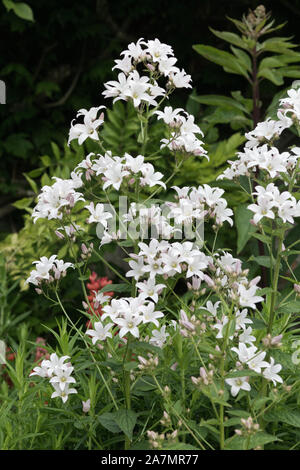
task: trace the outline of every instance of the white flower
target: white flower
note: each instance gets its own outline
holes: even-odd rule
[[[264,301],[263,297],[254,295],[256,294],[257,286],[251,286],[248,290],[244,285],[240,284],[238,288],[239,300],[238,298],[239,304],[243,307],[245,307],[256,308],[255,304]]]
[[[131,80],[129,84],[129,87],[125,90],[124,95],[127,97],[132,98],[134,107],[138,107],[141,103],[143,101],[149,102],[150,100],[150,96],[148,92],[147,92],[150,87],[149,84],[138,81]]]
[[[145,46],[147,43],[142,39],[144,38],[140,38],[136,43],[133,42],[128,45],[128,49],[124,51],[122,51],[120,55],[131,58],[137,61],[142,58],[145,54],[144,49],[140,46]]]
[[[257,348],[253,345],[247,348],[247,346],[243,343],[239,343],[239,348],[233,347],[232,350],[237,353],[239,357],[239,361],[248,365],[248,367],[258,373],[261,373],[261,368],[264,368],[268,366],[267,362],[263,360],[265,358],[266,352],[257,352]]]
[[[253,323],[251,319],[249,318],[247,318],[248,312],[248,310],[247,309],[243,309],[242,311],[237,310],[236,313],[236,319],[235,317],[236,325],[236,329],[238,330],[245,327],[246,324],[250,324]]]
[[[79,110],[77,114],[77,118],[80,116],[84,116],[84,124],[77,124],[73,125],[73,120],[71,126],[69,133],[68,146],[73,139],[78,139],[79,146],[89,137],[95,140],[99,140],[97,129],[104,121],[103,116],[103,112],[97,120],[98,111],[101,109],[105,109],[105,106],[100,106],[98,107],[93,107],[88,111],[84,109]]]
[[[31,376],[37,375],[43,378],[49,377],[48,370],[49,372],[48,366],[47,368],[44,364],[44,367],[41,363],[41,367],[38,366],[34,368],[32,372],[28,375]]]
[[[217,320],[217,323],[211,326],[213,328],[218,330],[218,334],[216,336],[217,339],[223,338],[225,333],[224,330],[225,325],[229,324],[228,323],[228,317],[224,315],[222,318],[222,320]],[[230,336],[229,339],[233,339],[233,336]]]
[[[154,185],[159,185],[166,189],[166,187],[165,183],[161,181],[161,179],[164,175],[163,174],[159,172],[155,172],[154,166],[148,163],[147,163],[143,166],[142,171],[143,176],[141,179],[141,184],[143,185],[147,185],[151,187],[156,186]]]
[[[177,72],[180,70],[174,65],[177,61],[177,59],[173,57],[168,57],[170,58],[162,58],[160,59],[158,67],[160,72],[165,76],[169,76],[172,73]]]
[[[99,321],[94,323],[94,329],[88,329],[85,334],[86,334],[92,337],[92,343],[95,344],[98,340],[103,341],[107,338],[112,338],[112,334],[109,331],[110,329],[113,325],[113,323],[108,323],[108,324],[104,326],[101,321]]]
[[[168,45],[160,42],[157,38],[153,40],[149,40],[147,43],[148,48],[147,46],[146,52],[148,52],[152,57],[152,61],[155,62],[159,62],[163,59],[164,60],[168,59],[167,55],[173,55],[173,51],[171,47],[171,46]]]
[[[207,258],[205,254],[201,252],[199,252],[199,254],[194,256],[192,260],[188,260],[188,269],[186,275],[187,279],[188,278],[195,275],[199,277],[199,278],[203,280],[204,278],[203,269],[205,269],[208,265]]]
[[[205,307],[200,307],[200,309],[203,309],[208,311],[212,316],[216,317],[219,305],[220,305],[221,301],[217,301],[214,305],[211,301],[208,301]]]
[[[102,93],[106,99],[107,98],[113,97],[114,98],[113,102],[117,101],[119,99],[126,99],[125,94],[124,94],[128,89],[129,86],[128,81],[126,76],[122,71],[118,76],[118,81],[110,81],[104,84],[106,90]]]
[[[66,359],[70,359],[70,356],[63,356],[59,358],[56,353],[52,353],[49,360],[43,360],[41,365],[42,365],[43,369],[44,367],[48,369],[48,375],[49,377],[54,374],[59,370],[64,369],[68,367],[68,365],[64,363]]]
[[[155,326],[159,326],[158,318],[161,318],[165,315],[160,311],[155,311],[155,305],[153,302],[149,302],[148,305],[144,305],[141,307],[142,315],[142,320],[144,324],[151,322],[155,324]]]
[[[178,117],[179,113],[184,110],[181,108],[177,108],[173,110],[174,109],[170,106],[166,106],[164,109],[164,111],[155,111],[154,115],[155,114],[157,114],[158,118],[158,120],[163,119],[163,120],[166,124],[170,124],[175,121],[176,117]]]
[[[242,333],[239,336],[239,342],[252,345],[252,344],[256,339],[252,334],[251,336],[252,330],[251,326],[247,328],[243,327],[244,328]]]
[[[144,258],[142,257],[137,257],[137,261],[131,260],[133,261],[129,261],[129,266],[133,269],[129,270],[126,274],[126,277],[135,277],[133,278],[137,281],[141,277],[144,275]]]
[[[33,211],[32,216],[35,223],[38,218],[59,219],[63,218],[63,209],[68,206],[72,208],[79,200],[84,201],[84,199],[81,193],[75,191],[74,186],[77,183],[72,179],[64,180],[55,177],[55,183],[51,186],[44,186],[41,192],[38,196],[38,202]]]
[[[165,331],[166,329],[166,325],[163,325],[160,330],[156,330],[156,329],[152,331],[152,336],[149,341],[149,343],[154,345],[155,346],[162,348],[167,339],[167,338],[169,335],[170,334]]]
[[[126,167],[129,167],[130,171],[136,174],[136,173],[141,172],[144,166],[144,156],[140,155],[136,156],[138,157],[133,157],[127,153],[125,153],[126,163],[125,162]]]
[[[76,383],[76,382],[75,378],[71,376],[72,373],[74,369],[73,367],[66,367],[62,368],[56,368],[54,373],[56,374],[50,379],[50,383],[57,385],[55,384],[57,384],[62,391],[64,391],[67,385],[71,383]]]
[[[170,76],[170,78],[175,88],[192,88],[192,85],[190,84],[191,80],[191,76],[186,74],[186,73],[182,68],[182,70],[175,73],[171,73]]]
[[[55,391],[52,393],[51,398],[60,397],[62,400],[64,404],[68,399],[69,394],[74,394],[78,393],[76,389],[72,388],[69,388],[69,386],[67,383],[63,391],[60,387],[59,384],[53,383],[53,387],[55,388]]]
[[[275,366],[275,362],[273,358],[271,356],[270,360],[270,364],[267,365],[263,372],[263,376],[268,380],[271,380],[275,386],[276,384],[276,382],[281,383],[283,383],[283,381],[281,377],[277,374],[282,368],[283,367],[279,364],[276,364]]]
[[[158,302],[158,296],[161,292],[166,286],[163,284],[155,284],[155,280],[150,278],[146,281],[142,282],[138,282],[136,285],[140,292],[140,295],[144,296],[144,298],[150,297],[155,303]]]
[[[125,56],[123,59],[113,61],[117,64],[111,70],[118,69],[127,74],[132,70],[132,62],[130,57],[129,56]]]
[[[106,212],[104,211],[105,207],[104,204],[99,203],[94,206],[94,202],[92,202],[87,206],[84,208],[88,209],[91,215],[88,219],[88,223],[93,223],[93,222],[97,223],[101,223],[106,229],[107,226],[107,220],[111,218],[112,218],[112,214],[110,212]]]
[[[240,390],[250,391],[251,389],[250,385],[248,382],[249,377],[237,377],[235,378],[224,379],[226,383],[231,386],[231,394],[234,398],[238,394]]]
[[[119,332],[120,339],[121,338],[128,332],[130,332],[134,337],[138,338],[139,336],[139,331],[138,326],[141,322],[142,320],[142,316],[137,316],[133,315],[129,312],[125,312],[124,317],[125,318],[117,318],[113,321],[117,324],[122,327],[121,328]]]

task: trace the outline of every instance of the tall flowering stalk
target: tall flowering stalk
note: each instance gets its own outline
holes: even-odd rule
[[[37,261],[27,281],[52,302],[60,306],[84,345],[84,352],[92,356],[92,366],[106,393],[105,400],[114,408],[109,418],[125,435],[125,449],[131,448],[137,419],[136,398],[145,384],[160,394],[164,413],[159,425],[162,434],[158,434],[148,425],[149,443],[155,448],[168,448],[188,440],[201,449],[214,449],[217,434],[220,449],[236,447],[253,448],[257,442],[267,443],[274,440],[261,423],[260,414],[267,409],[260,405],[259,390],[263,390],[267,402],[283,385],[288,373],[273,355],[272,349],[281,348],[287,326],[281,327],[278,318],[283,299],[278,305],[278,288],[282,262],[287,260],[288,248],[284,246],[285,235],[300,214],[300,207],[294,195],[298,187],[298,147],[280,153],[274,143],[284,130],[299,123],[298,109],[299,91],[292,89],[288,92],[289,98],[281,100],[277,121],[259,123],[252,132],[246,134],[246,146],[221,177],[238,181],[243,177],[249,177],[249,207],[257,230],[254,235],[266,244],[270,259],[270,287],[266,292],[259,289],[260,277],[251,278],[242,261],[226,250],[216,249],[218,234],[233,224],[233,212],[227,205],[223,190],[215,186],[184,187],[170,186],[183,161],[194,155],[200,158],[209,158],[201,139],[204,135],[192,116],[182,109],[164,105],[176,88],[190,88],[191,77],[177,67],[172,48],[156,39],[147,41],[140,39],[123,51],[114,68],[119,69],[118,79],[105,84],[104,98],[126,101],[135,108],[140,122],[139,141],[142,154],[133,156],[127,153],[117,156],[105,147],[100,133],[104,118],[103,107],[79,111],[78,118],[84,116],[83,123],[71,124],[69,142],[75,139],[81,144],[89,138],[99,143],[99,154],[90,154],[76,167],[68,180],[55,179],[54,185],[43,187],[32,215],[35,221],[41,218],[54,219],[60,240],[68,243],[73,257],[71,263],[58,259],[56,255]],[[55,390],[51,396],[67,401],[70,394],[79,392],[68,384],[75,383],[76,359],[70,364],[56,355],[34,370],[34,374],[49,378]],[[84,312],[89,320],[85,334],[74,324],[61,300],[59,285],[70,269],[77,269],[83,291]],[[165,136],[157,144],[169,160],[175,160],[175,169],[167,180],[149,161],[153,156],[147,154],[150,126],[158,121],[165,125]],[[99,282],[88,270],[91,253],[110,268],[120,283]],[[129,267],[125,273],[110,264],[104,255],[104,248],[106,244],[118,245]],[[224,426],[237,400],[244,413],[240,423],[243,427],[235,432],[236,420],[231,426]],[[118,227],[112,229],[110,224],[117,211],[115,194],[128,196],[127,212],[117,214]],[[200,236],[202,223],[214,229],[215,237],[213,243]],[[203,402],[203,416],[210,408],[214,416],[198,423],[197,401]],[[83,401],[84,412],[92,412],[96,405],[90,399]],[[85,212],[86,226],[78,226],[77,215]],[[177,388],[176,379],[180,385],[180,398],[175,404],[172,397]],[[153,203],[158,194],[164,197],[164,208]],[[90,275],[89,294],[83,280]],[[99,421],[111,430],[102,414]],[[203,428],[208,429],[207,436],[202,433]],[[257,168],[262,179],[257,179]]]

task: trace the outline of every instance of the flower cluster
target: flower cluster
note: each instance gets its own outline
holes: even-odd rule
[[[286,152],[280,153],[276,147],[269,148],[267,144],[265,144],[260,147],[249,148],[245,147],[244,152],[239,152],[238,155],[239,159],[233,162],[229,161],[231,166],[225,170],[223,174],[218,177],[219,180],[224,178],[231,179],[244,175],[249,176],[251,172],[255,173],[257,169],[262,170],[265,174],[267,179],[279,178],[283,179],[283,175],[292,172],[296,164],[299,157],[299,148],[292,149],[291,152]]]
[[[159,241],[153,238],[148,245],[142,241],[138,245],[140,249],[138,255],[132,254],[133,260],[128,262],[131,270],[126,273],[126,277],[134,277],[135,280],[139,280],[141,277],[148,276],[153,280],[158,275],[162,276],[166,279],[177,274],[184,273],[186,278],[196,275],[202,279],[205,277],[203,271],[207,268],[209,261],[209,257],[199,250],[195,248],[193,242],[184,242],[182,243],[176,242],[172,244],[165,240]]]
[[[124,297],[120,299],[110,299],[106,296],[102,296],[102,311],[101,320],[94,323],[93,329],[87,329],[86,334],[92,337],[93,345],[98,341],[103,341],[107,338],[112,338],[112,333],[117,335],[126,342],[126,336],[129,332],[134,338],[139,338],[141,333],[141,326],[148,324],[152,324],[158,328],[160,325],[158,319],[163,318],[164,314],[160,311],[156,309],[155,303],[151,300],[147,300],[149,296],[147,292],[142,292],[136,297]],[[166,324],[159,329],[152,329],[150,339],[147,335],[143,338],[151,344],[162,347],[169,335],[166,331]],[[154,291],[149,293],[155,296],[155,286]],[[109,323],[104,322],[108,317]]]
[[[90,179],[93,176],[101,176],[103,181],[103,188],[104,190],[111,186],[116,190],[120,190],[121,185],[125,178],[127,184],[132,185],[137,181],[142,186],[147,186],[151,187],[159,185],[166,189],[165,185],[160,179],[164,176],[159,172],[155,172],[153,165],[144,161],[145,157],[141,155],[134,157],[127,153],[122,157],[116,156],[112,156],[112,152],[108,151],[103,155],[98,154],[97,159],[95,154],[89,154],[75,169],[76,175],[85,172],[86,179]]]
[[[214,219],[215,225],[220,227],[226,220],[232,227],[233,223],[231,218],[233,211],[227,207],[227,201],[221,197],[224,193],[223,189],[216,187],[211,187],[206,184],[197,188],[193,187],[188,187],[180,188],[176,186],[173,187],[177,194],[178,203],[168,203],[170,210],[169,218],[173,217],[176,224],[181,224],[186,222],[190,223],[195,220],[204,220],[204,216],[207,219]]]
[[[282,367],[280,364],[275,364],[274,358],[270,357],[270,362],[265,361],[266,351],[260,351],[254,344],[256,338],[253,334],[252,326],[253,322],[248,314],[248,309],[239,310],[238,308],[234,308],[231,320],[228,315],[221,314],[221,317],[218,313],[221,302],[217,301],[214,305],[210,302],[200,308],[209,312],[213,323],[211,324],[212,330],[217,330],[216,339],[222,339],[227,336],[231,343],[238,340],[238,347],[232,346],[231,350],[237,354],[239,360],[236,364],[236,369],[230,372],[237,377],[227,378],[226,382],[231,388],[231,393],[235,398],[240,390],[251,391],[250,376],[247,376],[247,371],[244,367],[263,375],[265,379],[272,381],[275,386],[276,382],[283,383],[282,379],[278,374]],[[278,340],[277,343],[274,342],[274,347],[278,344]],[[231,335],[229,335],[229,328],[231,331]],[[231,323],[233,329],[229,327]],[[245,375],[241,374],[245,371]]]
[[[296,89],[293,88],[287,91],[288,97],[289,98],[284,98],[280,99],[280,103],[283,107],[282,112],[287,119],[290,118],[291,123],[293,121],[291,120],[298,122],[300,119],[300,89],[299,87]],[[289,117],[286,115],[290,115]]]
[[[83,186],[81,179],[76,173],[72,173],[72,178],[64,180],[59,178],[53,178],[57,181],[51,186],[46,185],[42,188],[42,192],[38,196],[38,202],[33,211],[32,216],[35,223],[38,218],[57,219],[62,219],[64,212],[69,210],[79,201],[84,201],[82,193],[76,191],[76,188]]]
[[[276,214],[284,222],[294,223],[293,217],[300,217],[300,201],[297,201],[293,195],[288,191],[280,192],[278,188],[272,183],[269,183],[266,188],[260,186],[256,186],[253,195],[257,196],[256,203],[248,206],[248,209],[254,212],[253,222],[256,224],[263,218],[275,219]]]
[[[121,70],[118,76],[118,81],[110,81],[104,84],[106,89],[102,94],[107,98],[114,98],[114,102],[120,100],[132,101],[134,106],[138,107],[142,104],[157,106],[156,98],[159,96],[166,96],[169,90],[176,88],[190,88],[191,77],[174,65],[177,61],[170,46],[161,42],[157,39],[146,41],[141,38],[135,43],[128,44],[128,49],[122,52],[123,58],[115,60],[116,64],[114,68]],[[166,89],[159,86],[157,81],[162,77],[167,77]],[[146,74],[141,76],[137,69],[138,65]]]
[[[177,151],[188,154],[204,156],[207,158],[207,152],[203,147],[203,142],[196,137],[196,134],[204,135],[198,125],[195,124],[193,115],[189,114],[182,109],[178,108],[173,110],[172,107],[165,107],[163,111],[156,111],[155,114],[157,114],[159,121],[161,119],[168,125],[170,136],[161,140],[161,148],[168,147],[171,151],[175,152]],[[182,111],[184,115],[178,114]]]
[[[51,396],[51,398],[60,397],[64,403],[68,400],[68,396],[71,394],[77,393],[77,390],[73,388],[70,388],[70,384],[76,383],[75,378],[71,376],[74,369],[70,362],[65,363],[66,359],[69,359],[69,356],[63,356],[59,358],[55,352],[50,355],[50,359],[44,359],[41,363],[41,365],[34,368],[30,375],[31,377],[36,375],[41,377],[50,379],[49,381],[53,387],[54,391]]]
[[[24,282],[33,284],[36,286],[40,286],[43,282],[50,283],[54,281],[58,281],[63,275],[63,278],[66,274],[67,269],[71,267],[74,268],[74,266],[72,263],[57,259],[57,255],[52,255],[49,259],[45,256],[41,257],[39,261],[32,262],[35,264],[35,270],[31,271],[29,278]]]

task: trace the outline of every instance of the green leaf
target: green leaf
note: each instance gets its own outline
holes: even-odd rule
[[[248,54],[243,51],[232,46],[231,45],[231,49],[234,54],[237,58],[243,67],[244,66],[250,73],[252,70],[252,65],[251,60]]]
[[[119,410],[113,414],[113,419],[114,421],[129,439],[132,440],[133,429],[134,429],[136,423],[137,417],[137,412],[136,414],[133,410],[121,409]]]
[[[131,285],[123,283],[119,284],[108,284],[103,287],[99,292],[103,293],[106,292],[112,292],[110,291],[117,292],[127,292],[131,290]]]
[[[250,257],[250,260],[252,260],[259,264],[260,265],[269,268],[271,267],[271,260],[269,256],[259,256],[255,257]]]
[[[300,301],[294,300],[296,301],[291,301],[282,305],[278,310],[282,313],[288,313],[288,314],[292,313],[292,314],[300,312]]]
[[[253,217],[253,213],[247,208],[248,204],[244,204],[237,207],[235,211],[235,222],[237,230],[238,237],[237,238],[237,253],[239,254],[243,249],[253,234],[257,229],[257,228],[252,225],[250,221]]]
[[[297,47],[297,45],[289,42],[291,38],[279,37],[273,37],[275,38],[270,38],[265,41],[261,44],[260,45],[259,50],[269,51],[272,52],[286,54],[292,53],[294,52],[289,50],[289,49]]]
[[[252,236],[265,243],[268,243],[269,244],[271,240],[271,237],[266,235],[264,235],[257,233],[253,233]]]
[[[262,376],[253,370],[248,369],[246,370],[240,370],[229,372],[230,373],[226,374],[226,378],[246,377],[251,376]]]
[[[264,68],[259,72],[257,76],[265,78],[272,82],[274,84],[278,86],[283,84],[284,82],[281,73],[277,70],[276,69]]]
[[[293,67],[289,66],[291,67],[282,67],[280,68],[280,72],[283,77],[298,78],[300,78],[300,68],[298,67]]]
[[[276,409],[269,411],[264,415],[264,419],[269,422],[282,422],[294,427],[299,428],[300,428],[300,412],[296,409],[291,409],[287,407],[283,407],[285,408]]]
[[[13,203],[12,205],[18,209],[24,209],[30,206],[33,200],[33,198],[27,198],[25,197]]]
[[[263,446],[271,442],[278,440],[276,436],[271,435],[264,432],[259,432],[254,435],[249,437],[249,438],[241,436],[236,435],[232,438],[227,439],[225,442],[225,450],[247,450],[255,448],[259,446]]]
[[[106,412],[99,416],[98,419],[102,426],[108,430],[113,433],[117,433],[121,431],[121,429],[114,419],[114,413],[112,413]]]
[[[61,160],[60,159],[60,151],[58,146],[55,142],[51,142],[51,145],[52,151],[57,161]]]
[[[136,395],[141,395],[141,396],[145,395],[145,392],[154,391],[157,387],[152,377],[148,376],[150,377],[147,377],[139,378],[135,384],[132,393]]]
[[[235,33],[224,31],[220,32],[213,29],[214,28],[209,28],[213,33],[217,37],[230,43],[241,48],[248,50],[248,46],[247,41],[246,41]]]
[[[39,191],[37,186],[36,182],[29,177],[26,173],[23,173],[23,174],[33,190],[37,195]]]
[[[279,55],[277,56],[273,56],[264,58],[260,63],[258,70],[258,72],[262,71],[264,69],[282,67],[284,64],[285,66],[285,61],[280,57],[283,57]]]
[[[45,155],[41,157],[41,160],[44,166],[44,167],[48,167],[51,166],[52,162],[51,158],[47,155]]]
[[[237,109],[243,112],[248,112],[247,108],[241,104],[242,103],[236,101],[236,100],[226,96],[218,95],[190,95],[191,99],[200,103],[213,106],[217,106],[234,109]]]
[[[132,362],[128,362],[124,364],[124,368],[126,371],[130,371],[138,368],[138,363],[134,361],[130,361]]]
[[[220,50],[214,47],[200,44],[192,46],[194,47],[192,48],[198,53],[207,59],[217,64],[223,66],[224,70],[230,73],[238,74],[248,78],[247,72],[245,69],[236,58],[235,56],[225,51]]]
[[[33,13],[31,8],[28,4],[24,3],[16,3],[11,0],[3,0],[4,5],[8,11],[13,10],[16,15],[22,19],[29,21],[34,21]]]

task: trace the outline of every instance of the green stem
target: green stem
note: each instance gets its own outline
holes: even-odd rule
[[[80,329],[78,329],[69,316],[66,311],[56,290],[56,297],[61,308],[66,317],[72,326],[79,335],[85,344],[86,348],[90,353],[92,359],[95,365],[104,384],[116,409],[117,410],[119,409],[114,397],[102,373],[93,355],[85,338]]]
[[[275,312],[277,293],[279,277],[280,270],[280,266],[282,247],[284,236],[285,230],[283,230],[278,238],[278,248],[275,267],[274,271],[273,280],[272,291],[270,309],[269,320],[268,324],[267,333],[271,333],[275,316]]]
[[[132,352],[130,345],[130,336],[127,341],[126,347],[126,351],[123,363],[124,387],[125,398],[126,410],[130,410],[131,408],[131,386],[130,375],[130,371],[125,369],[124,366],[126,364],[130,361],[131,356]],[[127,450],[130,448],[131,442],[127,435],[125,435],[125,450]]]

